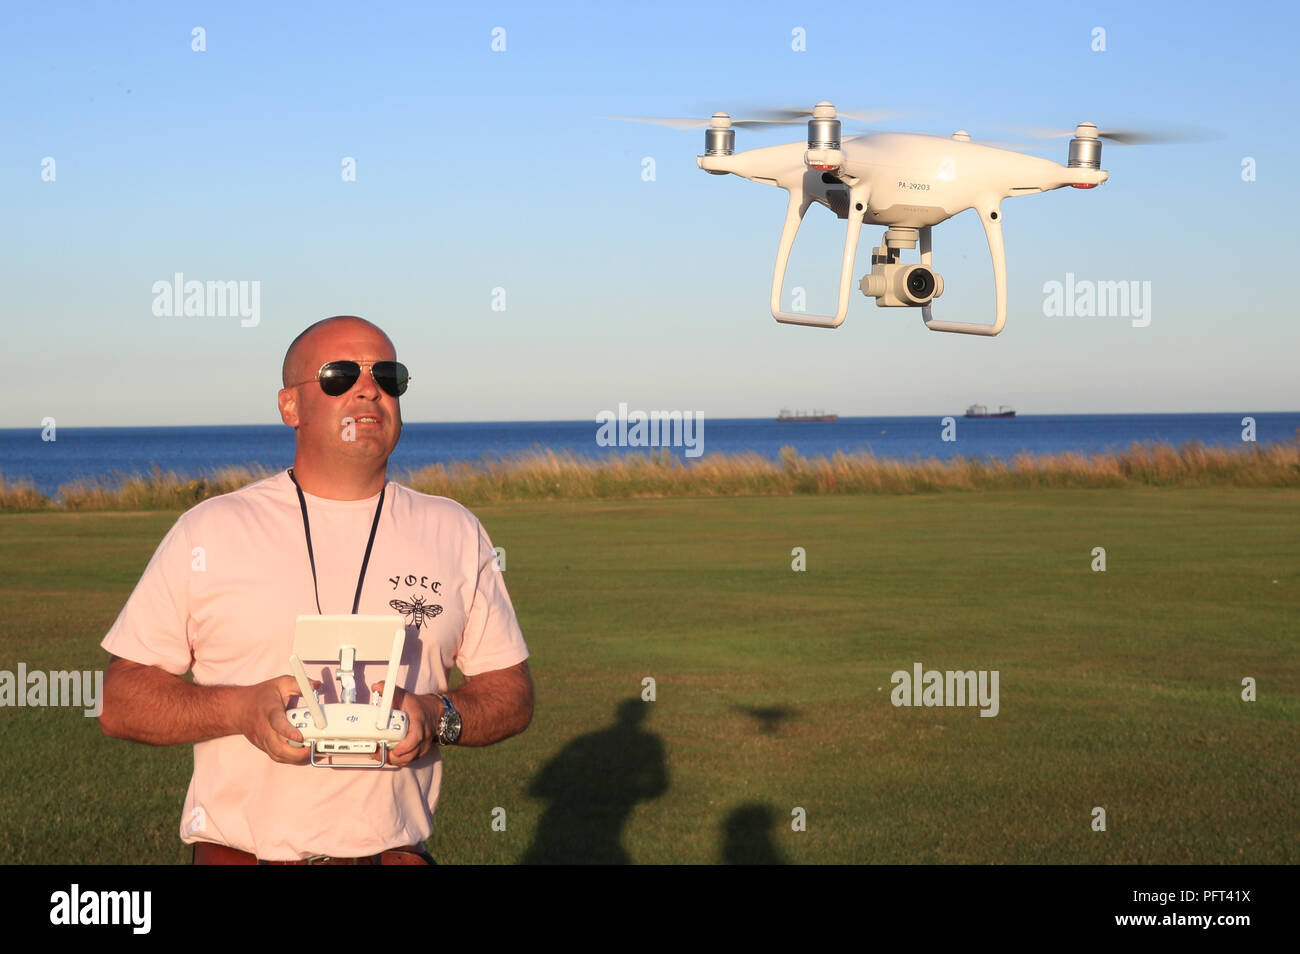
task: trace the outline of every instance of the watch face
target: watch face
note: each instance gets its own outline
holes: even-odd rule
[[[460,736],[462,722],[460,714],[451,704],[449,699],[441,696],[443,703],[443,710],[438,727],[438,739],[440,744],[445,745],[456,744]]]
[[[461,718],[458,712],[448,716],[446,730],[446,736],[448,744],[454,744],[458,741],[461,731]]]

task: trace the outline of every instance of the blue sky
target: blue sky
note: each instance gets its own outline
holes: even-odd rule
[[[1288,278],[1296,271],[1296,156],[1295,8],[1276,5],[1242,15],[1208,3],[1053,5],[661,4],[445,5],[261,4],[7,5],[0,17],[0,237],[7,297],[3,328],[17,384],[0,413],[0,427],[202,424],[275,423],[279,365],[289,340],[327,314],[359,313],[386,328],[416,380],[402,405],[410,421],[585,419],[618,406],[703,412],[708,417],[771,416],[781,407],[828,407],[842,414],[948,414],[976,401],[1036,413],[1296,410],[1300,334]],[[1104,147],[1105,187],[1009,199],[1003,206],[1011,298],[1006,331],[992,339],[928,332],[915,309],[880,309],[858,294],[837,331],[778,325],[768,313],[768,287],[787,196],[777,189],[696,169],[703,133],[607,121],[602,115],[697,115],[781,105],[807,107],[823,97],[844,108],[897,110],[910,118],[870,128],[1005,138],[1013,125],[1179,123],[1215,128],[1224,138],[1183,146]],[[982,229],[969,211],[935,229],[935,263],[947,283],[937,317],[987,322],[993,283]],[[1137,329],[1125,318],[1045,318],[1043,285],[1076,279],[1151,281],[1151,325]],[[188,280],[260,282],[259,324],[244,328],[237,317],[157,317],[152,286],[180,271]],[[807,286],[812,310],[831,300],[844,224],[815,207],[796,247],[786,287]],[[797,140],[801,128],[737,133],[737,149]],[[864,230],[856,274],[867,272],[875,228]],[[343,157],[356,159],[356,182],[341,179]],[[203,27],[206,51],[192,50],[193,28]],[[1242,181],[1244,158],[1255,159],[1256,180]],[[1105,51],[1092,50],[1094,27],[1105,29]],[[505,288],[505,311],[492,310],[495,288]],[[1041,153],[1064,162],[1064,140]],[[54,159],[54,182],[41,178],[46,156]],[[654,159],[655,180],[642,179],[644,158]],[[506,50],[491,49],[499,26]]]

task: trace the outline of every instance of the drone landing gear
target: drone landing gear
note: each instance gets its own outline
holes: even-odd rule
[[[1006,262],[1002,231],[1000,206],[996,201],[975,206],[983,224],[990,251],[994,274],[995,290],[995,321],[990,325],[962,322],[940,321],[934,319],[931,304],[927,301],[922,308],[922,318],[927,327],[934,331],[990,336],[997,336],[1003,328],[1006,318]],[[932,260],[931,227],[920,228],[921,265],[928,267]]]
[[[845,319],[850,302],[853,269],[858,241],[863,220],[862,215],[871,193],[866,181],[844,177],[842,181],[849,186],[847,204],[847,226],[836,313],[833,317],[786,312],[780,308],[782,290],[787,263],[803,217],[813,201],[810,191],[804,188],[801,175],[799,180],[788,185],[790,195],[785,224],[779,246],[771,293],[771,312],[778,322],[809,326],[835,328],[840,326]]]
[[[938,321],[932,317],[932,300],[941,296],[944,288],[943,279],[932,267],[931,227],[912,228],[892,227],[885,232],[882,245],[873,250],[872,272],[861,280],[860,287],[864,295],[876,298],[878,307],[921,307],[923,320],[930,330],[989,336],[997,335],[1005,323],[1005,262],[999,214],[995,207],[988,216],[980,216],[984,222],[994,266],[996,299],[996,319],[993,325]],[[914,248],[920,240],[920,265],[907,265],[899,262],[901,250]]]

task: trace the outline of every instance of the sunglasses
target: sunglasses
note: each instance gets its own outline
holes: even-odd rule
[[[322,366],[313,380],[318,381],[325,394],[338,397],[348,392],[360,378],[362,367],[359,363],[349,360],[329,361]],[[411,379],[405,364],[395,361],[377,361],[369,365],[371,375],[376,384],[389,396],[398,397],[405,392]],[[305,381],[297,384],[311,383]]]

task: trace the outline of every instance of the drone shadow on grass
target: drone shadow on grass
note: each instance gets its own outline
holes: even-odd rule
[[[728,814],[721,827],[721,863],[737,865],[782,865],[790,863],[777,848],[773,835],[779,823],[778,814],[772,804],[751,802],[738,806]],[[733,710],[744,713],[754,718],[760,735],[780,735],[782,724],[799,716],[799,710],[783,706],[748,707],[734,705]]]
[[[521,861],[525,864],[629,864],[632,860],[622,846],[622,832],[635,804],[663,796],[669,785],[663,742],[641,726],[651,706],[634,697],[619,704],[613,726],[574,738],[537,774],[528,795],[548,801],[532,843]]]

